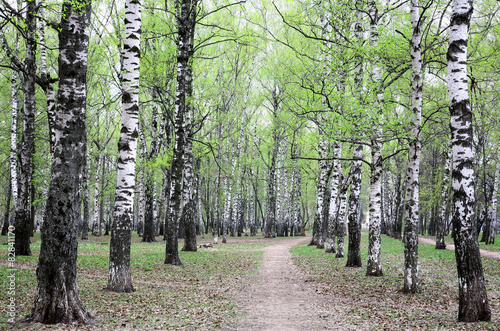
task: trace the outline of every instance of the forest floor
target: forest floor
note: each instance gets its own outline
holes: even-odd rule
[[[500,259],[500,252],[489,251],[484,249],[480,249],[480,252],[481,256],[492,257],[490,258]],[[419,237],[419,243],[424,244],[428,244],[435,245],[436,242],[435,239],[427,238],[423,237]],[[454,244],[450,243],[446,243],[446,249],[452,250],[456,249],[455,248]]]
[[[281,241],[277,244],[264,248],[264,252],[262,264],[258,274],[254,278],[251,285],[240,291],[234,290],[230,293],[235,299],[237,305],[244,314],[237,325],[226,326],[225,330],[293,330],[356,329],[360,327],[348,323],[345,314],[339,306],[325,300],[320,283],[310,282],[310,278],[299,270],[297,266],[293,263],[290,248],[298,244],[304,244],[311,240],[309,236],[301,239],[289,239]]]
[[[383,246],[382,256],[384,273],[384,277],[365,277],[366,268],[344,268],[345,258],[339,260],[333,255],[306,245],[311,238],[293,239],[284,239],[274,245],[263,248],[263,261],[258,273],[250,280],[251,284],[242,289],[231,289],[228,294],[235,300],[240,319],[236,322],[228,325],[223,330],[500,330],[500,316],[499,305],[500,283],[499,271],[500,261],[486,257],[488,252],[482,252],[486,282],[492,313],[492,321],[488,323],[460,323],[456,321],[458,307],[457,278],[453,250],[436,251],[432,245],[423,245],[419,246],[421,293],[414,295],[405,295],[400,292],[403,282],[403,245],[401,241],[382,236]],[[366,260],[367,233],[363,233],[362,248],[362,261]]]
[[[164,265],[165,243],[159,238],[155,243],[142,243],[134,232],[132,247],[132,275],[136,292],[129,294],[118,294],[104,290],[107,283],[109,251],[109,237],[91,237],[85,241],[79,241],[78,256],[78,278],[81,299],[88,310],[98,317],[96,326],[47,325],[19,323],[6,325],[6,310],[9,291],[0,290],[0,330],[198,330],[500,330],[500,260],[483,255],[482,260],[492,319],[489,323],[458,323],[456,319],[458,308],[457,274],[454,252],[450,250],[435,250],[433,243],[419,245],[420,294],[412,295],[401,294],[404,274],[404,244],[400,241],[382,235],[382,253],[383,277],[365,277],[366,266],[359,268],[345,268],[346,258],[339,258],[307,245],[311,237],[301,237],[266,239],[260,237],[228,237],[228,243],[206,248],[200,247],[197,252],[179,252],[184,265],[179,267]],[[36,294],[37,284],[35,272],[40,249],[40,237],[36,233],[31,245],[33,256],[16,257],[16,321],[29,314]],[[5,290],[9,286],[6,237],[0,237],[0,288]],[[367,260],[368,234],[362,232],[361,257],[363,262]],[[211,236],[198,240],[199,245],[212,242]],[[499,243],[484,248],[499,252]]]

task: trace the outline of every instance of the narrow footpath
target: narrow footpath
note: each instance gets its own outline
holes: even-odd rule
[[[318,288],[319,284],[309,282],[307,278],[292,262],[290,248],[298,244],[306,244],[311,238],[283,239],[274,245],[264,248],[263,264],[251,285],[241,291],[232,292],[240,311],[245,315],[234,325],[229,329],[236,330],[352,330],[360,328],[346,322],[345,312],[341,311],[340,306],[332,305],[331,299],[328,301]]]
[[[492,257],[490,258],[500,259],[500,252],[496,252],[488,251],[480,248],[480,252],[481,256]],[[433,239],[419,237],[419,243],[435,245],[435,240],[431,240]],[[446,249],[453,250],[456,248],[453,244],[447,243],[446,245]]]

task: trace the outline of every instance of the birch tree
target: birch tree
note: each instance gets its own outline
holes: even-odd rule
[[[9,221],[10,219],[15,225],[15,208],[18,204],[18,190],[17,173],[18,169],[17,164],[17,144],[19,103],[18,88],[18,83],[17,79],[18,75],[18,71],[13,68],[17,68],[14,60],[10,60],[13,67],[11,75],[11,119],[10,142],[10,154],[9,158],[10,172],[10,185],[9,183],[10,191],[8,197],[8,201],[1,235],[7,235],[8,231]],[[19,45],[19,36],[16,31],[16,37],[13,57],[17,57],[17,49]],[[9,218],[10,202],[11,195],[14,202],[14,213]],[[4,49],[8,48],[7,41],[3,32],[0,30],[3,46],[4,44]]]
[[[36,28],[36,2],[27,0],[25,8],[25,22],[26,26],[25,31],[26,55],[24,63],[23,78],[23,91],[24,95],[23,110],[23,130],[21,140],[21,150],[19,154],[18,185],[18,197],[15,209],[16,224],[15,249],[16,255],[31,255],[30,244],[30,238],[33,226],[31,223],[31,196],[33,169],[35,110],[36,105],[35,92],[36,68],[36,59],[35,57],[37,45],[35,36]]]
[[[422,87],[423,83],[422,74],[421,43],[421,20],[418,0],[411,0],[410,15],[412,27],[412,38],[410,43],[412,63],[412,105],[413,117],[411,133],[411,141],[408,156],[408,161],[406,179],[407,184],[406,193],[404,240],[405,248],[405,263],[403,293],[417,293],[420,289],[418,271],[418,245],[419,197],[419,175],[421,144],[421,139],[420,135],[421,129],[422,95]]]
[[[451,147],[447,150],[444,170],[441,191],[441,204],[439,209],[439,213],[437,223],[436,243],[435,248],[438,249],[446,249],[445,236],[447,231],[447,227],[448,221],[446,218],[446,214],[448,203],[448,197],[450,189],[450,180],[452,160],[452,152]]]
[[[59,87],[57,95],[57,105],[54,125],[55,137],[54,154],[52,164],[50,185],[47,198],[45,217],[45,223],[41,230],[41,246],[37,272],[38,288],[33,309],[27,321],[53,324],[57,323],[76,324],[89,324],[94,322],[94,316],[85,309],[80,299],[77,281],[77,266],[78,226],[80,219],[81,202],[79,193],[86,150],[86,86],[87,56],[89,36],[88,27],[90,19],[91,5],[89,1],[74,1],[63,1],[59,33]]]
[[[132,284],[130,262],[130,254],[131,236],[135,190],[135,175],[138,133],[139,99],[139,84],[141,25],[141,3],[137,0],[126,0],[125,5],[125,36],[123,48],[122,102],[122,125],[118,147],[119,154],[117,168],[117,178],[115,194],[115,202],[113,214],[113,221],[110,245],[109,275],[107,289],[117,292],[133,292],[134,288]]]
[[[382,276],[381,253],[381,244],[382,204],[381,200],[382,196],[382,146],[383,148],[382,139],[383,132],[382,128],[383,112],[383,92],[380,60],[378,54],[375,54],[372,64],[371,77],[375,98],[374,102],[375,110],[375,117],[373,121],[375,127],[371,139],[371,154],[372,158],[371,165],[370,188],[369,225],[369,242],[367,267],[366,276]],[[370,1],[368,11],[370,19],[370,47],[378,53],[377,49],[379,41],[379,15],[376,1]]]
[[[486,244],[494,244],[497,220],[497,211],[498,191],[500,183],[500,162],[498,159],[495,166],[494,181],[490,206],[488,208],[488,216],[490,221],[489,236],[486,241]],[[500,151],[500,140],[497,146],[497,151]]]
[[[448,83],[450,106],[450,123],[453,161],[452,172],[453,207],[452,213],[454,233],[455,253],[457,265],[459,290],[459,305],[458,320],[463,322],[486,321],[491,320],[491,312],[488,301],[476,232],[474,224],[475,210],[475,198],[474,193],[475,183],[475,176],[473,167],[474,151],[472,147],[473,143],[472,114],[468,92],[467,61],[467,47],[469,36],[469,29],[473,8],[473,0],[453,0],[450,24],[449,46],[447,55],[448,65]]]
[[[334,157],[332,170],[333,172],[330,185],[331,185],[331,195],[328,214],[328,223],[327,242],[325,252],[328,253],[336,253],[335,244],[335,238],[337,234],[338,225],[338,221],[337,217],[338,213],[339,196],[339,183],[341,172],[342,171],[340,162],[341,150],[341,145],[338,141],[333,144],[333,155]]]
[[[165,264],[169,264],[178,265],[182,264],[178,254],[178,231],[179,223],[182,211],[182,174],[185,167],[184,160],[184,154],[186,150],[186,140],[192,137],[189,132],[191,124],[186,121],[186,117],[191,110],[192,86],[192,70],[193,42],[198,0],[182,0],[176,2],[176,15],[178,52],[177,55],[177,87],[175,107],[175,142],[173,159],[172,164],[172,174],[169,204],[169,221],[166,225],[166,253]]]

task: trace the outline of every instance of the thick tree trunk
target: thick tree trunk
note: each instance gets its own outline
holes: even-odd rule
[[[354,161],[352,161],[350,172],[351,182],[350,193],[348,203],[348,231],[349,235],[348,246],[348,255],[346,267],[361,267],[362,265],[360,249],[361,233],[361,228],[359,219],[360,207],[360,197],[362,174],[362,167],[363,149],[363,145],[353,145],[353,157]]]
[[[59,84],[56,121],[54,127],[56,135],[54,154],[51,170],[51,180],[47,198],[45,223],[41,232],[41,245],[39,261],[37,269],[38,289],[33,310],[28,320],[34,322],[46,323],[89,324],[93,322],[94,316],[85,309],[80,301],[77,283],[77,268],[78,224],[80,220],[81,199],[79,194],[86,150],[86,85],[87,55],[89,35],[87,27],[90,20],[90,2],[80,2],[63,3],[59,35]]]
[[[453,163],[452,170],[453,206],[453,220],[455,251],[457,265],[459,289],[459,307],[458,320],[463,322],[486,321],[491,320],[491,312],[488,301],[476,232],[474,225],[474,216],[475,198],[474,194],[475,178],[473,166],[474,162],[472,114],[468,91],[467,62],[467,49],[470,21],[473,11],[472,0],[453,0],[450,27],[449,46],[447,55],[448,63],[448,79],[451,121],[450,126],[451,130]]]
[[[129,293],[135,291],[132,283],[130,261],[130,252],[134,202],[136,182],[135,178],[138,132],[139,100],[140,39],[141,33],[141,5],[139,1],[133,0],[125,0],[125,36],[123,53],[122,104],[122,122],[118,147],[117,176],[110,248],[109,274],[107,288],[112,291]]]

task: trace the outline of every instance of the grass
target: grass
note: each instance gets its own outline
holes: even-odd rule
[[[134,232],[132,248],[133,283],[137,291],[131,294],[118,294],[103,290],[107,284],[109,245],[109,237],[89,237],[89,241],[79,241],[78,278],[81,298],[86,308],[98,317],[98,325],[85,327],[32,324],[6,325],[6,306],[9,298],[6,291],[0,290],[0,330],[14,327],[29,330],[52,329],[81,329],[94,330],[153,329],[216,330],[228,326],[240,315],[231,296],[231,289],[249,286],[262,261],[262,248],[277,243],[280,239],[263,239],[256,237],[228,238],[228,244],[220,244],[208,249],[201,248],[196,252],[179,252],[184,266],[178,267],[163,265],[165,244],[161,239],[155,243],[142,243]],[[465,324],[456,322],[458,307],[457,279],[454,252],[434,249],[433,245],[419,245],[421,293],[414,295],[405,295],[400,292],[403,284],[403,244],[399,241],[382,236],[382,258],[384,277],[374,278],[365,276],[366,268],[344,268],[346,258],[336,259],[333,254],[326,254],[312,246],[300,245],[292,248],[295,263],[308,274],[309,280],[315,282],[329,298],[335,298],[352,324],[369,325],[369,329],[462,330],[500,330],[500,261],[489,258],[482,258],[489,300],[493,315],[491,323],[479,323]],[[37,285],[35,272],[40,249],[40,239],[37,233],[31,244],[33,256],[16,258],[16,311],[18,317],[28,315],[33,304]],[[5,289],[8,284],[7,273],[7,252],[6,237],[0,237],[0,288]],[[361,249],[363,262],[367,259],[367,234],[363,232]],[[207,236],[202,242],[211,242],[211,236]]]
[[[247,285],[249,276],[257,271],[262,259],[262,248],[275,242],[256,238],[228,238],[228,244],[220,244],[208,249],[201,248],[196,252],[180,252],[180,258],[184,265],[180,267],[164,265],[165,243],[161,239],[155,243],[142,243],[135,232],[131,251],[132,279],[137,291],[131,294],[118,294],[104,290],[107,284],[109,251],[109,237],[89,237],[89,241],[79,241],[78,278],[81,298],[86,308],[98,317],[98,325],[82,328],[111,330],[132,329],[155,329],[216,330],[226,324],[236,316],[237,312],[234,304],[227,293],[229,289]],[[28,315],[34,302],[37,281],[35,271],[40,250],[40,238],[38,232],[31,243],[32,256],[16,258],[16,312],[18,317]],[[0,289],[7,286],[7,245],[0,245]],[[9,329],[12,325],[3,324],[7,319],[5,309],[9,298],[6,291],[0,291],[0,302],[3,303],[0,313],[0,330]],[[76,329],[77,327],[34,324],[16,324],[15,328],[32,329]],[[1,237],[0,244],[7,241],[6,237]],[[210,238],[198,241],[211,242]]]
[[[405,295],[400,291],[403,285],[404,251],[404,243],[382,235],[382,258],[384,277],[365,277],[368,241],[367,233],[363,233],[361,250],[364,263],[363,268],[345,268],[346,258],[337,259],[331,254],[326,254],[321,250],[303,245],[293,247],[292,252],[295,263],[310,276],[312,280],[324,286],[323,292],[327,293],[333,298],[341,298],[337,304],[343,305],[344,311],[348,314],[351,321],[363,323],[371,329],[404,330],[500,330],[500,260],[482,258],[489,301],[492,312],[492,323],[458,323],[456,320],[458,312],[458,295],[457,276],[454,251],[436,251],[432,245],[419,245],[419,262],[421,293],[414,295]]]
[[[500,237],[497,235],[495,239],[495,243],[487,245],[483,242],[479,242],[480,248],[488,251],[495,252],[500,252]],[[448,244],[453,244],[453,240],[450,236],[446,236],[448,237],[445,237],[445,243]],[[434,236],[421,236],[435,241],[436,237]],[[482,238],[482,232],[481,232],[478,237],[478,238]]]

